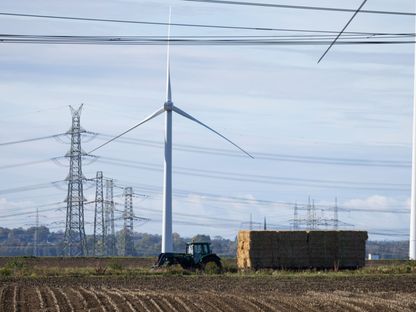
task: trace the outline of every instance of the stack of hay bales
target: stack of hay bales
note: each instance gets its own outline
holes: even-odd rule
[[[276,254],[276,258],[279,260],[273,268],[278,269],[301,269],[309,267],[308,250],[308,237],[307,232],[301,231],[281,231],[279,232],[273,232],[275,237],[278,242],[278,248],[273,252]]]
[[[318,269],[333,268],[338,265],[338,232],[330,231],[308,231],[308,245],[309,267]]]
[[[340,268],[350,268],[363,267],[365,264],[365,260],[366,252],[365,254],[366,241],[368,238],[367,232],[347,231],[339,231],[338,238],[339,249],[338,250],[338,257],[340,265]]]
[[[279,269],[295,269],[316,268],[320,269],[347,268],[356,268],[363,267],[365,263],[365,243],[367,239],[367,232],[351,231],[240,231],[238,237],[237,262],[239,269],[260,269],[264,268]]]

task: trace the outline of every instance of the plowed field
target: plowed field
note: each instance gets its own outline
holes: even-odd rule
[[[318,311],[416,311],[416,277],[412,275],[394,276],[387,275],[379,277],[338,277],[334,278],[304,277],[282,278],[267,276],[256,277],[222,276],[148,276],[131,278],[109,277],[84,277],[25,278],[4,280],[0,285],[0,311],[144,311],[148,312],[159,311],[227,311]]]

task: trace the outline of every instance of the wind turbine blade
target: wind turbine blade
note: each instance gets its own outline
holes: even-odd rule
[[[94,152],[108,144],[116,140],[122,136],[130,132],[135,129],[141,125],[154,118],[161,114],[165,111],[164,107],[163,107],[157,111],[143,120],[139,123],[120,134],[111,139],[99,146],[89,152],[90,153]]]
[[[166,98],[166,102],[168,103],[172,102],[171,82],[170,75],[170,47],[171,29],[172,9],[171,5],[169,8],[169,14],[168,33],[167,52],[167,75]]]
[[[341,36],[353,20],[360,11],[365,4],[366,4],[367,0],[364,0],[362,4],[360,6],[355,12],[348,22],[337,36],[324,53],[320,58],[318,61],[318,65],[326,55],[337,41]]]
[[[207,125],[203,123],[187,113],[180,109],[176,106],[174,106],[172,110],[179,114],[186,118],[187,118],[197,123],[213,132],[228,142],[233,145],[245,154],[249,156],[250,158],[254,159],[254,157],[242,148],[218,132]]]

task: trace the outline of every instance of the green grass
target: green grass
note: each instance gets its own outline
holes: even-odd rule
[[[134,267],[130,266],[124,266],[119,259],[115,258],[105,263],[98,263],[94,265],[82,267],[50,267],[39,265],[29,259],[22,257],[11,258],[4,266],[0,267],[0,278],[21,277],[78,277],[101,276],[158,276],[181,275],[187,276],[218,275],[218,272],[214,271],[202,272],[198,270],[191,271],[182,269],[180,266],[176,266],[159,269],[152,269],[151,267],[141,266]],[[235,263],[235,259],[223,259],[223,270],[222,275],[240,277],[287,277],[291,278],[302,277],[329,277],[368,276],[416,274],[416,261],[383,263],[383,265],[376,265],[367,267],[357,270],[342,270],[338,271],[324,270],[301,270],[297,271],[285,270],[270,270],[272,269],[253,271],[239,271]]]

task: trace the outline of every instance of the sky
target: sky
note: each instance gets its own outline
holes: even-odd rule
[[[239,229],[247,229],[251,214],[253,222],[262,223],[265,216],[270,228],[285,229],[290,227],[296,202],[302,208],[310,196],[316,204],[318,217],[332,219],[335,197],[339,206],[339,217],[347,229],[369,230],[371,239],[407,239],[409,214],[412,110],[413,104],[413,61],[414,49],[412,45],[360,46],[334,46],[322,63],[316,64],[326,46],[171,46],[171,72],[174,104],[220,132],[254,155],[255,159],[246,157],[225,141],[181,116],[174,116],[174,209],[174,231],[188,237],[202,233],[234,239]],[[40,137],[66,132],[71,124],[69,105],[77,107],[83,102],[82,127],[88,131],[115,136],[162,107],[165,99],[166,69],[166,46],[50,45],[0,43],[1,142]],[[0,12],[168,22],[169,6],[172,6],[172,22],[284,28],[341,30],[350,17],[351,13],[308,11],[186,2],[181,0],[163,1],[104,0],[79,1],[20,1],[2,0]],[[57,229],[64,229],[65,209],[49,210],[65,207],[66,184],[17,192],[12,189],[64,180],[68,173],[67,160],[8,168],[2,167],[65,155],[69,148],[68,137],[60,141],[52,139],[12,145],[0,146],[0,227],[27,227],[34,224],[34,214],[6,217],[12,214],[30,212],[39,206],[41,223]],[[83,170],[86,178],[93,178],[98,170],[104,171],[104,176],[115,179],[118,217],[123,209],[122,186],[134,186],[134,214],[151,220],[135,223],[135,231],[161,234],[162,182],[164,120],[161,115],[125,136],[137,143],[115,142],[93,153],[102,158],[92,163],[85,158]],[[111,35],[166,36],[167,26],[69,21],[0,16],[0,26],[4,34],[68,35]],[[347,30],[363,32],[414,32],[414,18],[402,16],[359,14]],[[172,35],[266,35],[257,31],[172,27]],[[414,12],[414,0],[369,1],[365,9]],[[317,0],[312,5],[357,8],[363,1]],[[87,152],[104,142],[102,136],[85,138],[83,149]],[[94,205],[88,204],[85,209],[87,233],[91,233]],[[311,5],[310,1],[269,0],[269,3]],[[89,182],[85,192],[86,199],[93,202],[95,189]],[[307,212],[302,210],[298,213],[304,218]],[[127,160],[122,163],[108,158]]]

